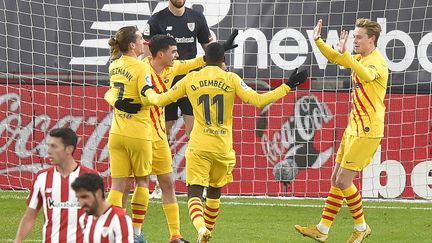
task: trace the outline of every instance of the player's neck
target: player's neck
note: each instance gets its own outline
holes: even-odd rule
[[[112,205],[105,200],[103,198],[100,202],[100,205],[99,205],[97,210],[95,214],[93,215],[97,218],[104,214],[111,206]]]
[[[138,57],[134,51],[131,50],[123,54],[126,56],[132,57],[133,58],[138,59]]]
[[[150,64],[153,69],[157,75],[160,75],[164,69],[165,67],[165,65],[157,61],[156,59],[152,58],[150,60]]]
[[[178,8],[170,4],[169,4],[168,8],[173,15],[176,16],[181,16],[183,15],[185,11],[185,7],[183,6],[182,8]]]
[[[57,165],[56,166],[57,171],[63,176],[65,177],[69,175],[71,173],[77,168],[78,164],[73,158],[68,159],[70,160],[64,162]]]
[[[377,47],[375,47],[371,49],[366,51],[360,55],[363,57],[365,57],[372,53],[376,48]]]

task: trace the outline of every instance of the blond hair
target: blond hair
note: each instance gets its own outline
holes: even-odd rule
[[[369,19],[364,18],[360,18],[356,20],[355,26],[361,28],[365,28],[367,32],[368,37],[370,38],[373,36],[375,36],[375,46],[376,48],[377,44],[380,34],[381,30],[381,25],[376,22]]]
[[[134,42],[136,37],[135,35],[138,30],[136,26],[126,26],[121,28],[116,32],[116,33],[115,37],[111,37],[108,42],[111,52],[111,60],[114,60],[118,58],[124,53],[128,51],[129,47],[129,43]]]

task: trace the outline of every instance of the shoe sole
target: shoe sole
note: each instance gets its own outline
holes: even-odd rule
[[[322,241],[324,240],[317,239],[310,236],[306,234],[305,234],[295,227],[296,230],[305,237],[308,237],[314,240],[315,240],[315,242],[325,243],[326,241],[327,240]]]

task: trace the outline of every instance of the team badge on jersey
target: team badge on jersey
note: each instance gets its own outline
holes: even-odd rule
[[[167,26],[166,29],[166,31],[172,31],[173,27],[171,26]]]
[[[107,237],[109,233],[109,227],[103,227],[101,232],[102,236],[103,237]]]
[[[188,28],[190,31],[194,31],[195,27],[195,23],[193,22],[189,23],[187,23]]]

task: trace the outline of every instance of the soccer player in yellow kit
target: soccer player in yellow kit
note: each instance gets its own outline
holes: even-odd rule
[[[293,88],[307,79],[307,72],[303,71],[299,73],[295,71],[286,83],[276,89],[264,94],[259,94],[246,85],[238,75],[224,70],[224,46],[217,43],[211,43],[206,50],[205,55],[207,66],[199,71],[189,73],[166,93],[158,94],[149,87],[144,93],[148,98],[150,102],[159,106],[165,106],[187,95],[192,105],[195,119],[186,155],[186,182],[188,186],[188,202],[189,214],[193,224],[198,232],[198,242],[206,242],[210,239],[219,211],[221,188],[227,184],[233,181],[232,170],[235,165],[235,153],[233,149],[232,134],[233,110],[235,97],[239,96],[242,100],[258,107],[262,107],[283,97]],[[204,187],[208,187],[206,203],[204,208],[202,201],[202,192]]]
[[[165,107],[150,106],[150,114],[153,137],[152,146],[153,150],[152,167],[152,174],[156,175],[159,182],[162,193],[162,204],[169,229],[171,243],[177,243],[186,242],[181,235],[180,232],[179,207],[176,199],[174,183],[172,176],[172,157],[165,126]],[[149,48],[152,55],[145,58],[143,61],[151,73],[151,82],[156,92],[161,93],[165,92],[172,86],[173,80],[176,76],[186,74],[190,71],[205,65],[203,56],[188,60],[174,60],[178,58],[176,39],[166,35],[154,35],[149,42]]]
[[[355,222],[354,230],[347,242],[361,242],[372,233],[364,218],[361,194],[353,183],[354,177],[370,163],[377,149],[384,134],[384,125],[385,109],[384,100],[388,79],[388,70],[386,61],[377,48],[377,44],[381,29],[378,23],[369,19],[360,18],[356,22],[354,33],[354,47],[355,55],[351,55],[347,50],[346,45],[348,37],[348,32],[342,31],[339,44],[338,51],[334,50],[321,39],[322,20],[319,20],[314,30],[314,37],[316,45],[328,60],[334,63],[351,69],[353,86],[351,94],[352,104],[349,121],[336,156],[336,162],[331,179],[331,186],[319,224],[315,226],[304,227],[299,225],[294,226],[298,232],[320,242],[326,242],[330,228],[345,199]]]
[[[104,98],[110,105],[114,107],[113,116],[108,142],[112,183],[107,200],[113,205],[122,207],[123,192],[128,184],[129,177],[133,174],[136,184],[132,199],[132,216],[134,232],[134,243],[140,243],[145,242],[141,229],[149,198],[149,176],[151,172],[152,146],[152,133],[150,113],[150,105],[146,99],[142,97],[140,93],[146,82],[150,82],[150,72],[145,64],[137,57],[144,53],[144,40],[142,35],[135,26],[127,26],[118,30],[115,36],[109,40],[112,62],[109,67],[110,81],[110,88],[106,93]]]

